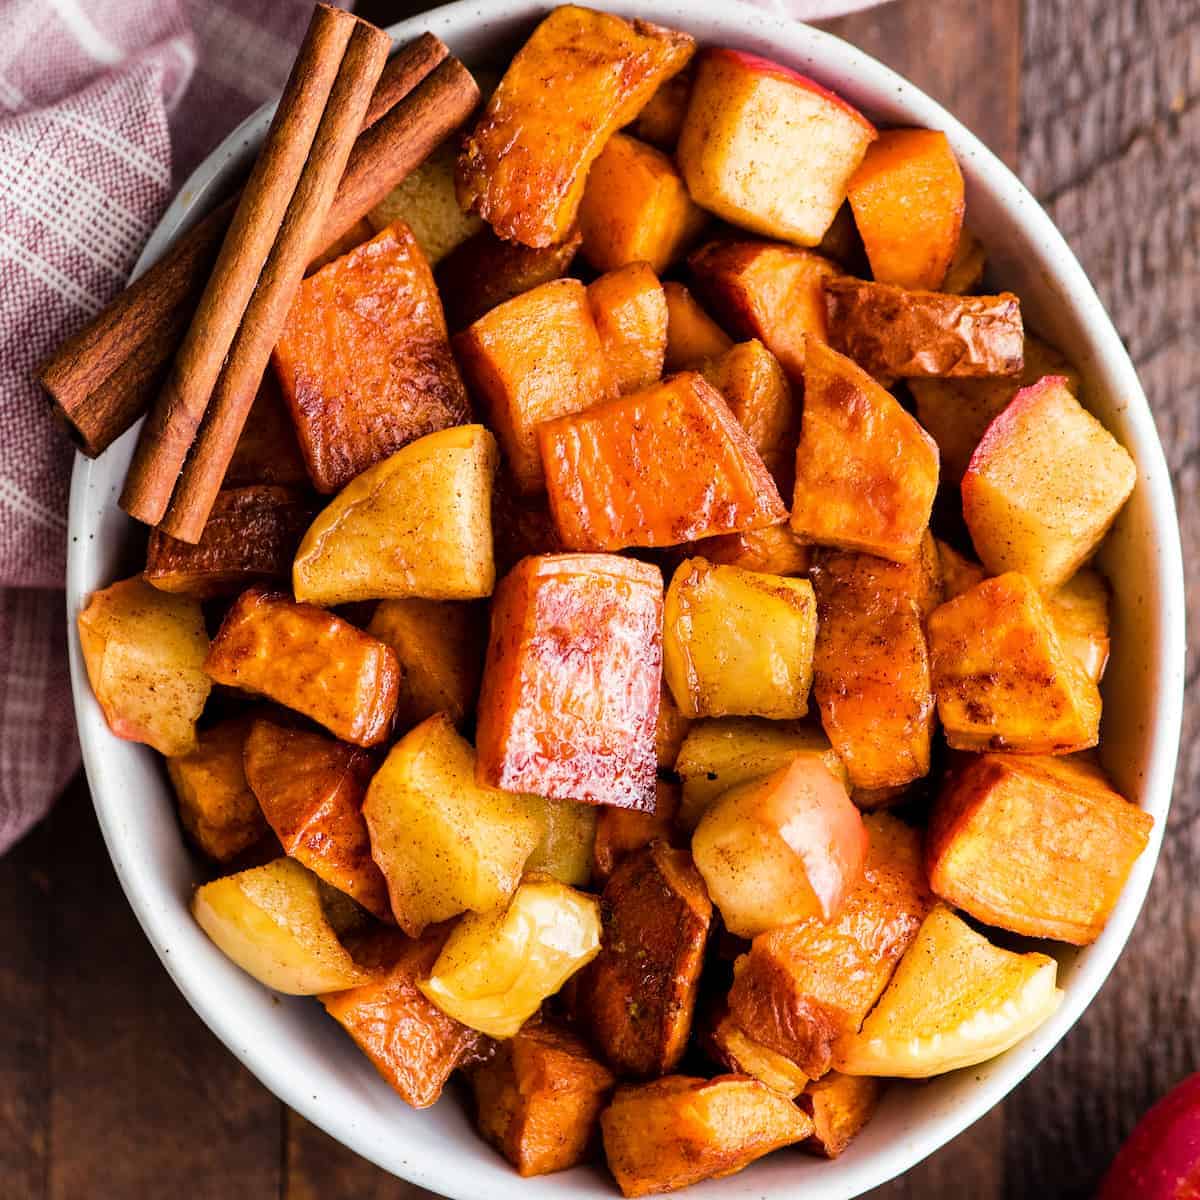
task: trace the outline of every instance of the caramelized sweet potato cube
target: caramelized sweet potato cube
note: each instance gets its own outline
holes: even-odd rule
[[[637,137],[669,153],[675,148],[685,118],[693,82],[691,65],[661,84],[629,128]]]
[[[873,1116],[883,1090],[883,1080],[869,1076],[853,1076],[831,1072],[821,1079],[810,1082],[798,1100],[799,1106],[813,1119],[814,1133],[801,1145],[804,1150],[829,1159],[838,1157]]]
[[[255,722],[244,744],[244,775],[285,852],[333,887],[344,892],[376,916],[388,922],[393,920],[384,879],[372,857],[367,827],[362,814],[362,805],[375,762],[367,752],[313,732],[284,727],[264,719]]]
[[[717,241],[700,248],[688,258],[695,287],[726,327],[740,337],[759,339],[777,358],[787,375],[798,384],[803,381],[806,337],[827,341],[825,283],[840,274],[835,264],[812,251],[770,242]]]
[[[582,971],[575,996],[576,1020],[589,1034],[605,1060],[621,1075],[643,1077],[659,1076],[673,1070],[682,1057],[690,1034],[712,910],[703,882],[688,853],[658,842],[624,859],[613,872],[601,896],[603,936],[600,954]]]
[[[596,826],[592,860],[592,875],[599,884],[606,883],[619,863],[633,853],[658,841],[669,844],[674,841],[675,819],[679,810],[680,792],[678,784],[659,780],[656,784],[655,810],[651,813],[601,805]]]
[[[180,541],[154,528],[150,532],[144,578],[162,591],[181,593],[202,599],[235,594],[256,583],[287,582],[295,551],[315,512],[307,496],[296,488],[264,485],[221,489],[198,544]]]
[[[651,267],[643,262],[635,262],[604,274],[588,286],[588,296],[603,352],[618,392],[623,395],[638,391],[658,381],[662,374],[667,340],[668,312],[663,288]]]
[[[1031,754],[1068,754],[1098,744],[1101,701],[1099,690],[1077,659],[1065,651],[1046,605],[1028,578],[1013,572],[986,580],[935,610],[928,622],[931,679],[940,718],[950,747],[967,750],[1011,750]]]
[[[710,562],[773,575],[786,576],[799,576],[807,574],[810,561],[809,547],[797,539],[787,523],[755,530],[707,538],[693,544],[695,552]]]
[[[398,221],[357,249],[306,279],[299,290],[272,359],[293,418],[309,473],[318,492],[335,493],[360,472],[421,436],[471,420],[469,401],[449,347],[446,324],[430,267],[408,227]]]
[[[942,576],[944,599],[948,601],[968,591],[987,577],[987,572],[980,564],[971,560],[940,539],[935,539]]]
[[[558,555],[526,558],[498,586],[493,603],[490,635],[479,705],[477,738],[479,778],[492,786],[550,797],[653,810],[655,773],[655,729],[661,677],[662,580],[656,567],[610,555]]]
[[[614,133],[590,168],[579,212],[579,225],[583,235],[582,255],[596,271],[609,271],[637,262],[646,262],[658,274],[675,262],[707,221],[706,215],[691,199],[673,161],[660,150],[624,133]]]
[[[664,367],[669,372],[699,368],[709,359],[719,356],[733,345],[732,339],[699,304],[685,285],[675,281],[666,281],[663,286],[668,312],[668,328]]]
[[[524,1178],[565,1170],[585,1160],[598,1140],[600,1113],[615,1083],[613,1074],[593,1057],[579,1037],[560,1026],[537,1018],[527,1023],[512,1039],[499,1043],[494,1056],[471,1071],[477,1124],[483,1137],[497,1148]]]
[[[387,1082],[414,1108],[426,1108],[436,1102],[452,1072],[471,1061],[486,1046],[487,1038],[440,1011],[420,990],[417,983],[429,975],[447,937],[445,927],[414,941],[393,930],[380,931],[355,947],[356,961],[382,973],[373,982],[320,997],[328,1014],[343,1026]]]
[[[683,742],[692,723],[688,718],[684,717],[675,703],[664,680],[660,693],[660,698],[655,737],[657,766],[661,770],[672,770]]]
[[[787,512],[768,470],[718,392],[697,373],[685,371],[649,389],[543,425],[537,430],[551,507],[562,540],[570,549],[612,551],[634,546],[668,546],[712,535],[756,529],[778,523]]]
[[[958,244],[945,277],[939,288],[945,293],[964,295],[977,291],[982,281],[986,264],[986,252],[981,242],[970,230],[964,227],[961,232]]]
[[[792,1100],[803,1091],[808,1081],[807,1076],[789,1059],[758,1042],[743,1031],[723,1006],[713,1015],[711,1024],[702,1037],[702,1045],[708,1055],[731,1072],[750,1076]]]
[[[975,378],[1018,375],[1022,368],[1024,335],[1019,299],[1011,293],[988,296],[959,296],[929,291],[913,291],[891,285],[841,277],[825,283],[829,344],[880,380],[942,376]]]
[[[831,1067],[833,1042],[841,1032],[856,1032],[887,984],[894,968],[917,933],[933,901],[925,880],[919,833],[888,814],[874,813],[864,817],[870,840],[864,875],[833,922],[826,923],[817,917],[760,934],[752,942],[750,952],[735,962],[735,980],[729,995],[729,1013],[739,1027],[770,1049],[792,1060],[809,1078],[821,1078]]]
[[[661,84],[685,66],[696,47],[690,36],[641,21],[628,22],[617,16],[566,4],[550,11],[514,58],[466,143],[458,163],[457,186],[461,207],[478,212],[500,236],[531,246],[546,246],[562,241],[576,218],[590,167],[615,131],[634,118]]]
[[[400,684],[400,669],[392,649],[334,614],[307,604],[297,604],[281,593],[254,588],[243,593],[227,613],[203,667],[213,681],[270,698],[319,722],[342,740],[370,747],[386,740],[390,732]]]
[[[774,1150],[803,1140],[812,1133],[812,1122],[791,1100],[758,1081],[742,1075],[728,1075],[707,1079],[674,1075],[645,1084],[621,1086],[600,1120],[608,1165],[625,1197],[637,1197],[680,1189],[703,1180],[732,1175]]]
[[[908,563],[917,554],[929,522],[938,485],[938,451],[935,443],[901,404],[852,361],[814,339],[810,341],[806,366],[802,430],[795,457],[796,481],[790,528],[801,539]]]
[[[268,833],[268,824],[246,779],[243,764],[243,748],[250,723],[246,719],[233,719],[199,732],[197,746],[191,753],[167,759],[167,770],[176,794],[181,823],[197,847],[208,857],[224,864],[263,838]]]
[[[1096,570],[1086,569],[1079,572],[1047,599],[1047,606],[1063,649],[1078,661],[1090,679],[1098,684],[1103,675],[1110,652],[1109,625],[1109,589],[1104,577]]]
[[[527,495],[541,490],[545,484],[535,429],[545,420],[584,410],[615,395],[615,386],[605,360],[585,286],[576,279],[560,279],[534,288],[494,308],[454,338],[455,349],[475,399],[484,407],[488,424],[498,438],[517,490]]]
[[[278,379],[273,371],[267,371],[264,375],[226,471],[222,486],[230,488],[256,484],[309,487],[309,478],[290,413],[284,401]]]
[[[542,248],[534,248],[501,239],[486,226],[446,256],[434,273],[443,302],[448,325],[452,332],[467,327],[495,307],[534,288],[562,277],[570,267],[581,244],[582,236],[576,228],[560,243]]]
[[[987,924],[1025,935],[1087,945],[1099,936],[1120,895],[1134,863],[1146,845],[1153,819],[1115,792],[1100,769],[1081,760],[1005,754],[972,756],[948,777],[932,813],[925,855],[931,886],[938,896]]]

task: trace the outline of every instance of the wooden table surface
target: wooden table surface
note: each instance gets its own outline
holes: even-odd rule
[[[184,1003],[139,931],[104,853],[85,788],[77,782],[48,821],[0,864],[0,1190],[3,1200],[412,1200],[423,1193],[379,1172],[285,1109],[227,1053]],[[1200,279],[1200,0],[899,0],[879,10],[832,23],[831,28],[905,74],[944,102],[1019,172],[1062,226],[1110,309],[1142,373],[1172,467],[1193,579],[1200,566],[1200,356],[1196,351]],[[1065,1041],[1004,1105],[903,1179],[874,1193],[874,1200],[1008,1200],[1085,1198],[1140,1110],[1199,1063],[1200,891],[1193,883],[1200,856],[1200,702],[1187,711],[1175,806],[1153,889],[1135,935],[1104,991]],[[371,0],[364,7],[375,20],[396,20],[413,10],[400,0]],[[1190,618],[1189,683],[1197,678],[1200,606]]]

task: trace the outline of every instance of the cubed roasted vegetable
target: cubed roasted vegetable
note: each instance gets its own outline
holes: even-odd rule
[[[486,912],[506,903],[518,884],[523,866],[542,835],[542,823],[525,796],[499,791],[476,781],[476,755],[443,713],[424,721],[395,744],[371,781],[362,811],[370,833],[372,854],[387,883],[392,911],[402,930],[417,936],[428,926],[466,911]]]
[[[795,457],[795,496],[790,520],[792,531],[803,540],[907,562],[917,554],[930,519],[938,483],[939,466],[937,444],[899,403],[854,362],[815,339],[810,339],[805,371],[804,405],[801,435]]]
[[[729,1013],[738,1026],[769,1048],[793,1061],[809,1078],[822,1078],[831,1067],[834,1041],[841,1033],[857,1031],[917,933],[932,903],[923,868],[919,833],[890,815],[877,813],[863,817],[870,841],[863,877],[833,922],[827,923],[816,917],[756,936],[749,952],[735,963],[735,980],[729,996]]]
[[[588,286],[588,296],[604,356],[618,392],[623,395],[638,391],[658,381],[662,374],[667,340],[668,314],[665,293],[653,270],[645,262],[636,262],[604,274]]]
[[[440,1011],[421,991],[417,984],[429,975],[445,941],[446,929],[432,930],[417,941],[392,930],[377,931],[355,947],[360,961],[378,974],[371,982],[320,997],[328,1014],[342,1025],[382,1076],[411,1107],[425,1109],[436,1102],[453,1071],[469,1063],[483,1052],[486,1038]]]
[[[253,485],[269,485],[309,487],[310,481],[289,411],[285,403],[277,377],[273,371],[267,371],[263,377],[225,473],[223,486],[229,488]]]
[[[506,473],[502,472],[497,478],[493,491],[492,518],[495,562],[498,577],[506,574],[523,558],[533,555],[555,554],[564,549],[554,523],[545,494],[526,496],[518,495]]]
[[[576,217],[590,167],[614,132],[634,118],[662,83],[685,66],[694,51],[694,40],[686,34],[572,5],[556,7],[539,25],[514,58],[463,148],[457,171],[458,198],[463,208],[478,212],[500,236],[532,246],[547,246],[563,240]],[[553,78],[556,86],[547,88],[546,78]]]
[[[779,576],[806,575],[810,560],[809,547],[798,540],[792,532],[787,522],[737,534],[719,535],[693,543],[695,553],[711,562]]]
[[[536,432],[538,426],[549,419],[585,410],[616,395],[615,383],[607,365],[585,286],[576,279],[560,279],[538,286],[492,309],[454,337],[455,350],[475,399],[483,406],[489,427],[495,431],[517,491],[527,494],[542,490],[544,479]]]
[[[1110,652],[1109,623],[1109,587],[1103,576],[1097,571],[1089,568],[1080,571],[1047,598],[1047,607],[1064,650],[1078,661],[1090,679],[1098,683],[1103,676]]]
[[[668,329],[664,368],[669,372],[699,368],[709,359],[722,354],[732,346],[732,339],[705,311],[684,284],[674,281],[666,281],[663,286],[668,312]]]
[[[494,437],[482,425],[463,425],[427,436],[409,444],[352,480],[312,523],[297,550],[292,575],[297,600],[331,606],[360,600],[417,597],[439,600],[463,600],[490,596],[495,580],[491,527],[492,491],[499,457]]]
[[[87,677],[111,731],[118,737],[148,744],[166,756],[186,755],[197,748],[196,724],[212,686],[204,667],[209,642],[199,601],[156,590],[139,576],[115,583],[93,594],[76,621]]]
[[[798,1100],[799,1106],[813,1119],[814,1133],[802,1144],[805,1150],[829,1159],[838,1157],[874,1115],[884,1086],[882,1080],[869,1076],[854,1076],[831,1072],[821,1079],[810,1082]]]
[[[813,81],[781,65],[755,55],[729,49],[713,49],[700,56],[687,113],[676,151],[688,188],[699,204],[738,226],[808,246],[818,244],[845,198],[847,185],[877,132],[860,112]]]
[[[730,1071],[753,1077],[792,1100],[803,1091],[808,1081],[803,1072],[789,1059],[758,1042],[743,1031],[722,1007],[714,1015],[711,1027],[703,1034],[702,1045],[710,1057]]]
[[[611,1072],[593,1057],[579,1037],[560,1025],[537,1019],[528,1023],[511,1039],[500,1044],[491,1058],[471,1071],[477,1123],[481,1135],[498,1149],[524,1178],[565,1170],[585,1160],[598,1141],[600,1113],[616,1082]]]
[[[712,910],[704,885],[687,851],[672,849],[660,840],[620,861],[604,888],[600,906],[603,923],[602,949],[580,978],[573,997],[575,1018],[618,1075],[652,1077],[671,1071],[682,1058],[691,1030]]]
[[[661,676],[662,579],[657,569],[630,559],[606,555],[557,555],[524,559],[497,587],[478,713],[479,778],[497,787],[552,797],[646,809],[652,806],[656,768],[655,731]]]
[[[475,1029],[499,1039],[512,1038],[548,997],[556,994],[568,978],[587,965],[600,952],[601,930],[598,900],[548,877],[535,874],[527,876],[507,903],[486,913],[466,915],[453,929],[428,978],[418,982],[423,993],[443,1011]]]
[[[1092,555],[1133,490],[1138,475],[1133,459],[1097,419],[1080,406],[1063,377],[1049,376],[1021,391],[989,426],[972,457],[962,483],[963,512],[979,557],[993,574],[1018,570],[1045,591],[1061,585]]]
[[[946,293],[965,295],[977,291],[981,285],[986,264],[986,252],[981,242],[968,228],[964,227],[948,270],[939,290]]]
[[[1120,895],[1133,864],[1145,846],[1154,820],[1116,792],[1098,767],[1080,760],[1004,754],[986,754],[966,760],[948,777],[932,813],[925,854],[932,887],[939,896],[987,924],[1034,937],[1047,937],[1083,946],[1098,938]]]
[[[680,711],[689,718],[741,715],[786,720],[807,714],[816,628],[816,601],[809,581],[714,565],[701,558],[691,558],[676,569],[666,595],[664,614],[663,659],[665,677]]]
[[[667,152],[674,151],[686,115],[694,74],[689,66],[660,85],[630,127],[636,136]]]
[[[811,251],[769,242],[717,241],[704,246],[690,256],[689,265],[697,292],[706,300],[725,327],[741,337],[759,339],[778,360],[787,374],[797,385],[803,381],[806,337],[824,341],[827,335],[825,284],[839,274],[835,263]]]
[[[592,874],[593,848],[597,833],[599,816],[603,813],[626,811],[569,800],[558,800],[528,795],[525,806],[540,820],[541,837],[525,863],[525,872],[541,872],[571,886],[586,887]]]
[[[441,303],[428,262],[406,224],[397,221],[362,246],[318,271],[301,285],[273,354],[274,366],[293,417],[310,476],[319,492],[335,493],[359,473],[419,437],[470,420],[470,405],[450,349]]]
[[[394,651],[377,639],[369,636],[336,615],[311,605],[294,603],[283,594],[254,587],[241,595],[227,614],[203,664],[204,672],[215,682],[265,696],[312,718],[342,740],[369,747],[388,739],[400,686],[400,670]]]
[[[987,572],[980,564],[971,560],[940,539],[935,539],[942,573],[944,600],[949,601],[971,589],[987,577]]]
[[[660,698],[655,737],[657,767],[661,770],[672,770],[681,747],[692,722],[681,713],[664,681],[664,685],[660,690]]]
[[[1101,701],[1099,690],[1077,659],[1065,651],[1046,603],[1026,576],[1012,572],[984,581],[933,612],[928,623],[931,678],[939,715],[949,745],[963,750],[1011,750],[1031,754],[1064,754],[1092,747],[1098,742]]]
[[[944,133],[925,129],[894,129],[883,132],[870,147],[848,186],[848,198],[876,281],[912,289],[938,290],[942,285],[959,244],[965,206],[965,187],[961,170]]]
[[[655,807],[653,813],[602,806],[596,823],[592,862],[592,876],[600,884],[606,883],[619,863],[633,853],[658,841],[672,845],[675,837],[675,823],[680,801],[679,784],[659,780],[656,784]]]
[[[755,1079],[735,1074],[706,1079],[676,1075],[639,1085],[621,1086],[601,1119],[607,1162],[624,1196],[635,1197],[677,1190],[706,1179],[730,1176],[771,1151],[803,1140],[812,1133],[812,1122],[792,1101]]]
[[[827,922],[834,920],[862,877],[868,839],[861,816],[839,779],[813,756],[796,756],[789,765],[769,775],[739,785],[721,795],[703,815],[691,841],[695,862],[728,930],[741,938],[751,938],[767,930],[816,917]]]
[[[266,720],[257,720],[244,741],[244,776],[285,852],[384,921],[393,921],[384,879],[373,859],[362,806],[375,761],[368,752],[313,732],[285,727]]]
[[[780,522],[787,512],[768,470],[718,392],[697,373],[685,371],[643,391],[539,426],[538,434],[552,512],[563,542],[574,550],[612,550],[636,546],[668,546],[712,535],[760,528]]]

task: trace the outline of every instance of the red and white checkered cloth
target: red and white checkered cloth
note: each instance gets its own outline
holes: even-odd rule
[[[71,453],[33,379],[34,368],[64,337],[79,327],[118,291],[177,186],[226,132],[281,88],[311,12],[312,0],[0,0],[0,781],[0,853],[40,818],[79,765],[67,672],[63,583],[68,477]],[[875,0],[757,0],[765,8],[814,19],[864,7]]]

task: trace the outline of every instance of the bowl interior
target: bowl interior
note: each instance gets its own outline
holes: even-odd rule
[[[892,1087],[878,1115],[844,1156],[831,1164],[788,1153],[773,1156],[743,1174],[690,1189],[695,1200],[806,1195],[818,1200],[847,1200],[899,1174],[976,1120],[1023,1078],[1069,1029],[1105,979],[1131,930],[1151,878],[1170,797],[1182,704],[1184,599],[1178,535],[1167,470],[1144,397],[1120,341],[1075,259],[1036,202],[997,159],[937,104],[879,63],[830,35],[726,0],[615,0],[605,8],[687,29],[703,43],[727,44],[771,56],[831,87],[881,123],[932,126],[948,133],[968,182],[968,221],[987,249],[993,282],[1021,295],[1027,322],[1073,358],[1086,378],[1086,403],[1135,455],[1139,484],[1103,551],[1102,562],[1115,588],[1113,655],[1105,682],[1104,759],[1119,788],[1156,817],[1154,833],[1105,932],[1091,948],[1058,952],[1067,999],[1055,1016],[1029,1039],[995,1061],[924,1084]],[[232,965],[191,921],[186,904],[201,875],[180,838],[168,786],[155,754],[110,735],[86,681],[73,622],[92,590],[139,569],[137,532],[115,503],[135,441],[131,432],[98,461],[77,458],[71,493],[68,573],[71,667],[84,760],[101,826],[126,894],[163,963],[202,1018],[262,1081],[302,1115],[387,1170],[455,1198],[611,1197],[615,1189],[599,1170],[583,1168],[534,1181],[522,1180],[474,1134],[460,1096],[448,1095],[428,1113],[409,1110],[314,1001],[275,996]],[[502,0],[464,0],[393,27],[398,41],[430,28],[471,66],[501,59],[550,5]],[[138,265],[143,268],[218,195],[259,143],[271,114],[266,109],[248,119],[200,168],[165,215]]]

